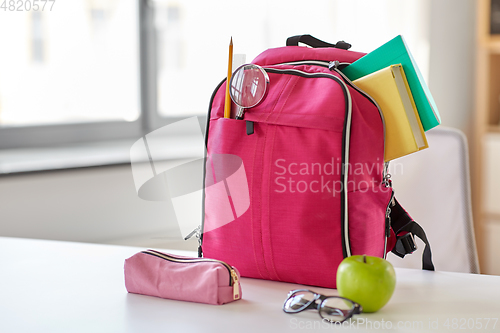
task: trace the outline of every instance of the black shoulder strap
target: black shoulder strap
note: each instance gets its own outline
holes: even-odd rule
[[[392,252],[398,256],[403,257],[407,254],[413,252],[416,248],[413,238],[413,235],[419,237],[425,244],[422,259],[422,269],[434,271],[434,266],[432,260],[432,256],[430,244],[422,227],[418,223],[413,220],[395,198],[394,200],[394,204],[391,208],[391,226],[395,233],[397,238],[396,244]]]

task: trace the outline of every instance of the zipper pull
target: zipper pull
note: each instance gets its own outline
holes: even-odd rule
[[[392,189],[391,173],[390,175],[388,168],[389,170],[389,162],[385,162],[383,173],[383,184],[387,187],[391,187]]]
[[[393,207],[395,203],[394,201],[395,199],[395,195],[394,190],[391,190],[391,198],[386,208],[385,223],[385,231],[386,237],[390,237],[391,218],[391,214],[392,210],[391,207]]]
[[[391,208],[389,207],[387,207],[385,219],[385,235],[387,238],[390,237],[390,233],[391,219]],[[390,204],[389,205],[390,207]]]
[[[235,119],[239,120],[243,120],[244,116],[245,108],[244,108],[240,106],[238,106],[237,115],[236,113]]]
[[[199,226],[197,227],[184,238],[184,240],[187,240],[193,237],[193,236],[197,236],[195,237],[199,238],[198,236],[200,232],[201,228],[201,226]]]
[[[337,70],[340,64],[341,63],[337,60],[330,62],[328,68],[329,66],[330,71]]]
[[[237,274],[235,270],[233,269],[231,269],[231,274],[233,281],[233,299],[235,300],[240,299],[239,284],[239,279]]]
[[[246,124],[246,133],[247,135],[251,135],[254,134],[254,122],[252,121],[248,121],[247,119]]]
[[[183,239],[186,240],[187,240],[193,237],[195,235],[198,241],[198,256],[200,259],[203,255],[202,249],[201,232],[201,225],[197,227]]]

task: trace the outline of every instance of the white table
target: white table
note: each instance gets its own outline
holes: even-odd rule
[[[243,299],[223,306],[216,306],[169,300],[127,293],[124,286],[123,271],[123,260],[141,250],[141,248],[65,242],[4,238],[0,238],[0,333],[37,332],[65,332],[139,332],[143,333],[166,332],[252,332],[334,331],[340,329],[322,322],[314,310],[292,315],[282,313],[282,304],[288,292],[300,286],[291,284],[242,278]],[[468,325],[476,331],[500,331],[500,277],[458,273],[434,272],[406,269],[396,269],[398,282],[395,293],[389,303],[377,313],[356,315],[348,331],[401,331],[443,331],[452,330],[469,332]],[[337,291],[311,287],[310,289],[334,295]]]

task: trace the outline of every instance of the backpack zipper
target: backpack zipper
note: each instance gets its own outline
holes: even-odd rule
[[[341,75],[345,82],[354,89],[363,95],[368,99],[376,106],[382,121],[384,133],[384,152],[385,152],[386,130],[386,126],[384,116],[378,103],[368,94],[355,85],[343,72],[337,68],[341,65],[348,65],[351,63],[344,63],[346,62],[341,63],[337,61],[332,61],[329,66],[330,70],[334,71]]]
[[[279,65],[291,65],[295,66],[304,65],[313,65],[329,68],[330,63],[329,61],[311,60],[302,60],[301,61],[297,61],[281,63],[277,64]]]
[[[352,64],[347,62],[331,61],[309,60],[302,60],[300,61],[287,62],[278,64],[279,65],[291,65],[295,66],[304,65],[314,65],[323,67],[328,68],[332,71],[334,71],[341,75],[345,82],[350,86],[356,90],[372,102],[376,106],[378,110],[383,124],[384,134],[384,151],[385,149],[385,137],[386,129],[385,120],[382,112],[377,102],[368,94],[362,90],[354,84],[352,82],[342,71],[338,69],[338,67],[344,65],[346,66]]]
[[[203,163],[203,176],[202,199],[202,209],[201,224],[187,237],[184,239],[186,240],[196,234],[196,236],[198,239],[198,257],[201,258],[203,257],[203,251],[202,247],[204,231],[205,211],[205,203],[206,193],[205,188],[206,168],[206,164],[207,163]],[[208,140],[210,124],[212,105],[216,94],[222,85],[226,82],[227,78],[223,78],[219,83],[212,93],[209,104],[207,117],[206,122],[205,134],[204,141],[205,142],[204,157],[205,162],[207,161],[208,155]],[[195,231],[199,230],[199,232]]]
[[[345,166],[349,166],[350,136],[352,113],[352,101],[350,93],[344,81],[335,75],[328,73],[310,73],[295,69],[263,68],[270,73],[296,75],[307,78],[329,78],[335,80],[341,87],[343,91],[346,105],[345,117],[342,140],[342,172],[343,174],[341,179],[342,183],[341,194],[341,217],[342,221],[341,226],[341,239],[343,254],[344,258],[351,256],[350,242],[349,237],[348,200],[348,193],[345,185],[348,184],[348,171]],[[321,63],[327,66],[330,62],[310,61],[303,61],[294,63],[304,64],[309,63]]]
[[[391,207],[394,206],[394,199],[395,195],[394,190],[391,190],[391,196],[388,204],[386,208],[385,221],[385,234],[384,249],[383,258],[386,259],[387,247],[387,243],[389,236],[390,238],[391,217]]]
[[[218,263],[224,266],[228,270],[229,274],[229,286],[233,286],[233,299],[239,299],[240,295],[239,294],[239,279],[237,274],[235,270],[228,264],[222,261],[214,259],[204,258],[181,258],[153,250],[145,250],[147,251],[142,251],[142,253],[154,256],[171,262],[182,263],[190,263],[209,262]]]
[[[268,72],[272,73],[296,75],[304,77],[314,77],[318,78],[322,77],[332,79],[339,83],[343,91],[346,104],[346,112],[343,131],[342,146],[342,160],[343,166],[349,165],[349,152],[350,134],[352,111],[352,99],[346,84],[339,78],[333,74],[325,73],[309,73],[294,69],[263,68]],[[343,254],[343,258],[351,256],[348,223],[348,193],[344,185],[348,183],[348,173],[344,166],[343,173],[341,195],[341,217],[342,221],[341,226],[341,239]],[[208,146],[209,124],[213,101],[216,93],[225,80],[224,78],[214,91],[210,100],[207,120],[207,124],[205,136],[205,145]],[[322,66],[328,68],[331,62],[325,61],[308,60],[278,64],[283,65],[288,64],[292,65],[309,64]],[[198,255],[201,259],[203,255],[202,246],[203,239],[204,219],[203,215],[199,239]],[[205,193],[203,189],[203,200],[202,204],[204,205]],[[206,174],[206,169],[203,173]]]
[[[332,62],[327,61],[313,60],[303,60],[299,61],[288,62],[277,64],[280,65],[291,65],[295,66],[304,65],[314,65],[328,68],[332,71],[334,71],[341,75],[345,82],[354,89],[360,93],[372,102],[376,106],[382,121],[384,133],[384,152],[385,150],[386,126],[384,116],[377,102],[368,94],[354,84],[352,82],[342,71],[338,69],[338,67],[344,65],[346,66],[352,64],[347,62],[331,61]]]
[[[351,64],[346,62],[332,61],[333,62],[314,60],[303,60],[299,61],[281,63],[278,65],[292,65],[296,66],[301,65],[314,65],[328,68],[341,76],[345,82],[342,82],[347,90],[346,83],[361,94],[375,105],[379,113],[382,122],[384,135],[383,146],[385,152],[386,130],[386,126],[384,116],[377,102],[368,94],[354,84],[352,82],[343,72],[338,69],[339,66],[344,65],[349,65]],[[391,198],[387,207],[386,206],[385,223],[384,252],[383,256],[386,256],[387,241],[390,234],[390,223],[391,225],[390,217],[391,207],[394,200],[394,192],[392,189]],[[392,187],[388,179],[391,175],[386,174],[389,162],[386,162],[383,177],[384,178],[383,182],[386,187]],[[346,243],[349,244],[348,233],[348,221],[344,221],[344,229],[342,233]],[[344,255],[350,256],[350,246],[344,249]],[[347,206],[347,196],[344,200]],[[347,211],[348,207],[343,208]],[[306,74],[312,74],[311,72]]]
[[[347,84],[367,98],[376,106],[382,121],[384,134],[384,152],[385,146],[386,128],[384,116],[378,104],[372,97],[352,83],[343,72],[338,69],[338,65],[349,65],[350,63],[335,61],[304,60],[300,61],[288,62],[277,64],[278,65],[291,65],[295,66],[302,65],[314,65],[327,68],[339,74],[343,80],[332,74],[324,73],[309,73],[295,69],[264,68],[267,72],[281,74],[298,75],[304,77],[323,77],[332,78],[340,84],[343,90],[346,102],[346,119],[344,123],[343,148],[343,165],[349,165],[349,154],[350,132],[352,112],[352,99],[348,89]],[[341,212],[343,223],[341,224],[342,244],[344,258],[345,257],[351,256],[348,226],[348,203],[347,192],[344,188],[348,181],[348,172],[343,168],[344,174],[342,179],[344,183],[342,188],[341,205],[343,208]],[[214,92],[210,101],[205,140],[206,145],[208,142],[208,132],[209,128],[208,124],[210,119],[211,108],[215,94],[224,81],[223,79]],[[203,217],[199,239],[198,257],[202,257],[202,246],[204,217]],[[385,241],[387,244],[387,235]]]
[[[384,135],[383,148],[385,153],[386,133],[386,126],[384,116],[378,103],[368,94],[358,87],[341,71],[337,68],[341,65],[349,65],[349,63],[340,63],[339,61],[335,61],[330,63],[329,68],[334,71],[341,75],[346,82],[354,89],[363,95],[368,99],[376,106],[382,121],[383,127]],[[394,196],[394,191],[395,190],[391,189],[391,198],[388,205],[386,209],[385,222],[385,227],[384,250],[383,257],[386,258],[387,241],[390,236],[390,228],[391,220],[390,216],[391,210],[391,206],[393,206]],[[383,183],[387,188],[392,187],[390,180],[390,176],[391,176],[388,172],[389,162],[385,162],[384,170],[383,175]]]

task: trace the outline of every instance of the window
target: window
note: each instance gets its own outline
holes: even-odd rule
[[[34,63],[43,63],[45,57],[44,46],[45,48],[44,41],[44,37],[43,39],[44,34],[43,17],[41,12],[36,11],[31,13],[31,54],[32,54],[31,58]]]
[[[319,0],[310,5],[299,0],[255,0],[250,3],[226,0],[198,1],[159,0],[152,2],[155,12],[154,28],[156,39],[158,61],[157,76],[157,88],[158,114],[163,117],[183,117],[195,114],[205,114],[208,109],[208,102],[215,86],[224,78],[227,72],[227,56],[229,40],[232,35],[234,43],[234,54],[245,54],[248,63],[266,48],[284,46],[287,37],[307,33],[330,42],[336,42],[342,39],[353,44],[352,49],[367,52],[379,46],[399,34],[403,34],[413,50],[422,70],[426,73],[428,53],[427,39],[425,27],[426,17],[426,1],[413,0],[409,1],[389,0],[374,1],[366,0]]]
[[[3,11],[0,15],[0,38],[2,50],[0,54],[0,147],[48,145],[79,141],[107,139],[139,133],[141,126],[139,36],[139,18],[138,3],[134,1],[84,0],[73,0],[56,2],[52,9],[13,12]]]
[[[0,12],[0,41],[2,48],[0,55],[0,148],[31,146],[137,137],[171,122],[194,115],[205,115],[213,90],[227,74],[227,55],[229,39],[233,37],[235,54],[240,55],[234,64],[249,62],[262,51],[268,48],[284,46],[287,37],[307,33],[329,42],[344,40],[353,44],[352,50],[368,52],[399,34],[404,34],[425,77],[428,70],[428,0],[378,0],[318,0],[311,4],[296,0],[255,0],[248,2],[224,0],[73,0],[56,2],[51,11]]]

